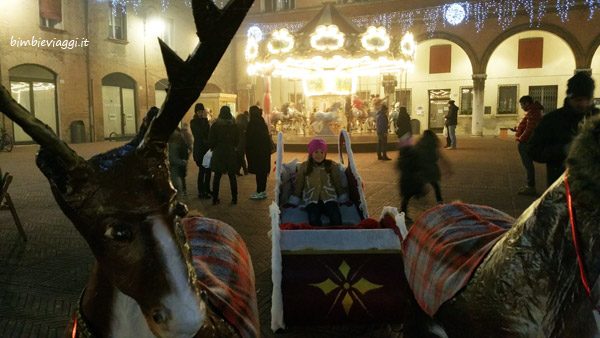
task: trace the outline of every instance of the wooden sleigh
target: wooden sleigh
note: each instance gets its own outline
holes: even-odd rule
[[[271,316],[271,330],[276,331],[290,324],[331,324],[384,322],[389,323],[401,323],[403,318],[404,296],[406,292],[406,283],[401,269],[402,263],[400,240],[400,229],[405,229],[404,216],[393,207],[385,207],[379,219],[369,218],[361,179],[356,168],[348,134],[344,129],[339,134],[338,152],[339,156],[338,169],[342,174],[342,184],[347,188],[352,206],[340,205],[343,225],[330,226],[327,217],[323,216],[324,228],[309,227],[307,213],[302,206],[294,208],[283,208],[293,189],[294,177],[301,160],[283,164],[283,134],[278,134],[275,199],[270,208],[272,231],[272,280],[273,284]],[[343,149],[348,156],[344,161]]]

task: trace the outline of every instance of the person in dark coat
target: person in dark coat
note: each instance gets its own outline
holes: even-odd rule
[[[204,156],[209,149],[208,140],[210,128],[210,125],[207,118],[207,111],[202,103],[195,104],[195,114],[193,119],[191,120],[190,125],[194,140],[193,151],[193,158],[199,169],[198,180],[197,178],[198,198],[203,199],[211,199],[210,183],[211,173],[210,168],[205,168],[202,164]]]
[[[407,111],[406,107],[402,106],[399,108],[398,115],[396,120],[395,131],[397,136],[400,144],[404,144],[406,142],[410,143],[410,139],[412,138],[412,130],[410,120],[410,116]]]
[[[262,116],[262,109],[253,105],[250,109],[250,119],[247,127],[245,136],[246,140],[246,155],[248,162],[248,171],[256,176],[256,191],[249,197],[252,199],[263,199],[267,198],[266,187],[268,175],[270,171],[271,153],[271,137],[269,133],[268,128]]]
[[[377,152],[378,160],[385,160],[383,161],[391,160],[387,155],[387,138],[389,126],[388,117],[388,108],[386,104],[381,104],[379,111],[377,113],[376,125],[376,129],[378,137]]]
[[[579,132],[582,122],[587,118],[598,113],[598,109],[593,106],[593,95],[595,87],[594,80],[585,72],[579,72],[568,80],[566,96],[563,107],[545,114],[537,125],[529,142],[529,155],[534,161],[546,164],[548,186],[552,185],[562,174],[566,170],[565,161],[572,141]]]
[[[449,100],[448,103],[449,110],[447,115],[445,117],[445,123],[447,127],[448,131],[447,142],[445,149],[456,149],[456,136],[455,132],[457,124],[457,119],[459,107],[455,105],[455,100]]]
[[[187,164],[189,156],[189,151],[183,135],[179,127],[177,127],[171,135],[168,144],[168,152],[170,168],[171,180],[173,185],[177,191],[177,196],[186,196],[184,187],[185,181],[184,179],[187,172]]]
[[[430,184],[434,188],[436,200],[438,204],[443,204],[440,185],[442,170],[449,176],[453,174],[448,160],[440,150],[441,149],[440,142],[436,134],[430,130],[425,130],[420,140],[413,146],[408,146],[401,149],[398,164],[401,173],[399,182],[400,192],[402,197],[401,206],[401,210],[404,214],[407,221],[412,221],[407,212],[407,207],[410,199],[415,196],[421,197],[427,194],[427,185]]]
[[[239,134],[239,143],[237,149],[239,165],[236,175],[239,176],[247,175],[248,171],[246,163],[246,139],[245,135],[247,126],[249,121],[248,111],[244,111],[244,113],[240,114],[236,117],[236,122]],[[238,171],[243,168],[243,174]]]
[[[213,152],[210,167],[214,173],[213,186],[213,205],[220,204],[219,193],[220,178],[224,174],[228,174],[230,183],[232,199],[232,204],[237,204],[237,186],[236,173],[238,169],[238,160],[236,148],[239,142],[239,135],[235,121],[228,106],[222,106],[218,117],[213,123],[210,129],[209,138],[208,142]]]

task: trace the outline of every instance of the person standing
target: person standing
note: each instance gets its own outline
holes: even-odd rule
[[[406,107],[403,106],[398,108],[398,116],[396,120],[395,132],[398,137],[399,143],[401,145],[412,145],[412,129],[410,121],[410,116],[407,111]]]
[[[538,101],[534,101],[532,97],[527,95],[520,98],[519,102],[521,107],[526,113],[524,117],[521,120],[517,127],[513,128],[516,133],[515,135],[518,142],[518,150],[524,167],[526,171],[527,179],[527,185],[519,189],[517,193],[521,195],[537,196],[535,184],[535,170],[532,158],[528,155],[529,149],[529,141],[537,125],[542,117],[543,106]]]
[[[209,149],[208,140],[210,129],[210,125],[207,116],[207,111],[202,103],[197,103],[194,108],[195,114],[190,123],[191,132],[192,132],[194,140],[193,151],[193,158],[199,170],[197,181],[198,198],[203,199],[210,199],[211,197],[210,185],[211,173],[210,168],[205,168],[202,164],[204,156]]]
[[[181,129],[181,134],[186,145],[188,149],[188,157],[186,160],[186,162],[189,158],[189,153],[192,153],[193,149],[193,137],[190,132],[189,128],[189,124],[183,121]],[[183,194],[185,196],[187,196],[187,188],[186,179],[187,173],[187,169],[186,167],[185,175],[181,177],[182,182]]]
[[[349,95],[345,97],[344,109],[346,120],[346,129],[349,135],[351,134],[352,124],[352,117],[353,119],[352,112],[352,100],[350,95]]]
[[[238,129],[239,135],[239,143],[237,147],[238,160],[239,162],[238,170],[236,171],[236,175],[239,176],[247,175],[248,171],[246,163],[246,139],[245,135],[247,126],[249,122],[248,111],[244,111],[244,113],[240,114],[236,117],[236,124]],[[243,175],[240,171],[240,169],[243,169]]]
[[[179,127],[177,127],[170,136],[168,143],[168,150],[171,180],[174,187],[177,191],[177,197],[186,196],[184,185],[185,185],[185,178],[187,171],[187,164],[189,156],[189,149]]]
[[[388,118],[388,108],[386,104],[381,104],[379,111],[377,113],[376,130],[378,137],[377,152],[378,160],[382,160],[387,161],[392,159],[387,157],[387,136],[389,127]]]
[[[446,124],[448,131],[448,138],[451,143],[446,145],[445,149],[456,149],[456,137],[455,132],[457,124],[457,119],[459,107],[455,105],[455,100],[448,101],[448,106],[449,110],[447,115],[445,116]]]
[[[581,124],[587,118],[598,113],[598,109],[593,107],[593,101],[595,85],[594,81],[587,72],[578,72],[568,80],[566,96],[562,107],[544,115],[535,129],[529,143],[529,155],[535,162],[546,163],[547,181],[548,188],[558,179],[566,169],[565,162],[572,141],[579,132]]]
[[[253,105],[250,109],[250,119],[247,127],[245,136],[246,150],[246,155],[248,162],[248,171],[256,176],[256,192],[250,195],[250,199],[263,199],[267,198],[266,187],[268,175],[270,171],[271,153],[271,137],[269,133],[268,128],[262,116],[262,109]]]
[[[239,142],[239,135],[235,121],[228,106],[222,106],[218,117],[213,123],[210,129],[208,142],[213,152],[210,167],[214,173],[213,186],[213,205],[220,204],[219,193],[220,180],[223,174],[228,174],[232,197],[231,204],[237,204],[237,187],[236,172],[238,169],[238,162],[236,154],[236,147]]]

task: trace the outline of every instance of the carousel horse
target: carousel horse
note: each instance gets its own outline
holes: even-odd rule
[[[170,84],[162,109],[151,109],[143,120],[138,133],[128,144],[85,160],[67,145],[50,129],[15,101],[7,89],[0,85],[0,111],[13,120],[41,146],[36,159],[37,165],[49,181],[52,192],[59,206],[87,242],[95,257],[95,263],[90,278],[81,295],[70,337],[255,337],[259,335],[254,276],[248,251],[240,236],[229,226],[219,221],[202,218],[183,218],[188,209],[176,200],[176,193],[170,181],[167,147],[169,137],[203,89],[253,2],[249,0],[232,0],[221,10],[210,0],[192,0],[192,8],[200,43],[186,61],[181,60],[166,44],[159,40]]]
[[[304,115],[301,111],[297,110],[291,104],[287,103],[282,107],[281,111],[274,109],[271,115],[271,121],[274,128],[276,128],[279,123],[281,126],[280,130],[285,131],[291,131],[300,132],[300,130],[304,128]]]
[[[580,134],[573,142],[567,160],[567,171],[536,201],[515,220],[500,211],[488,207],[456,203],[437,207],[427,212],[416,222],[403,240],[404,270],[411,289],[412,316],[405,320],[405,337],[600,337],[599,315],[597,311],[600,298],[600,230],[600,118],[596,117],[587,121]]]

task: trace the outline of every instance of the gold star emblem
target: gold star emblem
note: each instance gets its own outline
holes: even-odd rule
[[[352,284],[351,282],[362,268],[364,264],[359,267],[354,275],[349,278],[350,266],[343,260],[338,269],[338,270],[342,277],[326,265],[327,269],[330,270],[333,280],[329,278],[320,283],[308,284],[321,289],[326,296],[333,292],[337,292],[335,299],[327,314],[329,314],[338,302],[341,302],[347,316],[355,302],[359,304],[365,311],[371,315],[361,299],[362,296],[369,291],[377,289],[382,287],[382,285],[375,284],[363,278]]]

